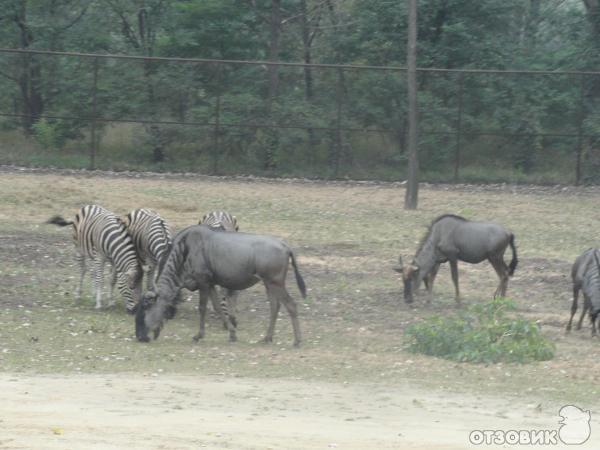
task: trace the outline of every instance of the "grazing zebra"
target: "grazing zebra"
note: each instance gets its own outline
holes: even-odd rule
[[[573,299],[570,318],[566,328],[567,333],[571,330],[573,318],[577,310],[579,291],[582,290],[584,295],[584,301],[583,310],[577,325],[577,330],[581,329],[583,320],[589,309],[592,328],[592,336],[596,336],[596,320],[600,312],[600,263],[599,256],[600,250],[596,248],[590,248],[576,258],[571,271],[573,286]]]
[[[239,231],[239,228],[236,217],[225,211],[212,211],[203,216],[203,217],[198,223],[202,225],[206,225],[215,230],[234,232]],[[238,292],[227,289],[223,289],[220,296],[221,300],[220,305],[216,296],[211,296],[211,302],[213,306],[213,310],[218,314],[223,321],[224,327],[227,328],[227,320],[228,314],[227,307],[228,303],[233,308],[235,313],[237,309],[237,302]]]
[[[220,229],[226,231],[239,231],[239,226],[238,226],[236,217],[224,211],[212,211],[204,216],[199,222],[199,224],[203,224],[208,226],[212,228]]]
[[[147,288],[150,290],[155,288],[156,269],[159,265],[160,261],[167,255],[172,242],[172,236],[169,227],[159,214],[152,210],[142,208],[131,211],[126,217],[124,222],[132,239],[136,250],[144,269],[147,269]]]
[[[141,285],[143,274],[132,240],[128,233],[124,223],[113,213],[97,205],[86,205],[79,210],[73,221],[68,221],[60,216],[53,216],[47,223],[62,226],[73,225],[73,236],[77,251],[76,259],[80,267],[80,281],[75,296],[80,301],[84,275],[86,271],[86,258],[93,260],[93,294],[96,298],[96,309],[102,308],[103,271],[106,260],[113,265],[113,275],[111,279],[111,305],[115,285],[118,280],[118,288],[124,298],[127,311],[132,313],[135,305],[141,296]]]

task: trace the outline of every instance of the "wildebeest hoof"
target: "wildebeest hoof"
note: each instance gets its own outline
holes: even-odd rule
[[[294,346],[296,348],[300,347],[300,343],[302,342],[298,341],[294,341],[293,347]]]
[[[198,342],[201,338],[202,339],[204,335],[201,333],[199,333],[193,337],[194,342]]]
[[[266,343],[272,343],[272,337],[269,337],[267,336],[263,338],[261,342]]]
[[[237,341],[237,337],[234,335],[230,335],[229,340],[229,342],[235,342]]]
[[[138,337],[138,341],[141,342],[148,343],[150,340],[148,336],[143,336],[145,337]]]

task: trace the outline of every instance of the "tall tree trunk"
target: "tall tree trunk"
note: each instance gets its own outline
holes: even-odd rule
[[[272,0],[271,6],[270,27],[270,40],[268,54],[268,60],[274,62],[278,61],[279,57],[281,21],[281,0]],[[268,65],[268,81],[267,114],[272,124],[274,123],[272,107],[273,101],[277,97],[279,81],[279,67],[276,65]],[[267,170],[273,169],[276,165],[275,158],[275,153],[278,146],[278,134],[276,129],[271,128],[268,133],[268,141],[266,145],[263,161],[263,167]]]
[[[270,21],[270,39],[268,57],[268,61],[276,62],[279,57],[280,40],[281,20],[281,0],[272,0],[272,5]],[[279,80],[279,67],[275,65],[268,65],[268,106],[270,111],[272,101],[277,95]]]
[[[44,101],[41,92],[41,67],[33,55],[26,54],[22,54],[20,65],[21,69],[18,78],[18,83],[23,103],[23,111],[24,117],[22,123],[25,133],[31,133],[32,126],[43,112],[44,108]],[[33,41],[33,35],[27,23],[27,4],[26,0],[21,0],[15,15],[14,19],[20,31],[19,33],[21,48],[28,49]]]
[[[408,178],[406,186],[405,200],[404,209],[416,209],[418,204],[418,172],[419,168],[418,155],[418,120],[417,87],[416,56],[417,48],[417,0],[408,0],[409,13],[408,18],[407,66],[408,112],[408,134],[407,143],[409,155],[408,162]]]
[[[311,36],[310,23],[308,15],[307,0],[300,0],[301,25],[301,29],[303,48],[303,62],[306,64],[312,64],[312,40]],[[305,100],[310,104],[314,96],[313,87],[313,77],[312,68],[305,66],[304,69],[304,84]],[[317,146],[318,142],[314,130],[308,127],[307,132],[311,147]]]

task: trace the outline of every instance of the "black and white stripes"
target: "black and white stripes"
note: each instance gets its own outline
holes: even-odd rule
[[[93,263],[93,293],[96,299],[96,308],[102,308],[103,269],[107,261],[113,265],[113,274],[111,282],[111,301],[114,287],[118,283],[118,287],[124,298],[127,310],[131,312],[141,296],[141,288],[142,272],[132,240],[128,233],[124,223],[114,214],[98,205],[86,205],[78,211],[73,221],[68,221],[58,215],[50,219],[48,223],[63,226],[73,225],[73,236],[77,251],[76,259],[80,267],[80,280],[75,298],[80,299],[84,276],[86,271],[86,259],[91,259]]]
[[[212,228],[220,229],[226,231],[238,231],[239,229],[236,217],[224,211],[212,211],[204,216],[199,223],[206,225]]]
[[[159,265],[160,261],[167,255],[172,242],[172,237],[171,232],[168,226],[158,213],[149,209],[142,208],[131,211],[126,217],[125,222],[128,231],[133,240],[138,255],[142,264],[147,270],[147,289],[153,289],[156,275],[156,269]]]

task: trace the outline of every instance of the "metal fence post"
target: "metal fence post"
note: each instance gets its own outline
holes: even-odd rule
[[[459,73],[458,100],[458,112],[456,128],[456,146],[455,150],[454,171],[454,183],[458,182],[459,178],[459,173],[461,161],[461,137],[462,125],[463,103],[464,74],[465,73]]]
[[[575,186],[580,185],[582,176],[581,170],[583,149],[583,132],[584,110],[585,86],[585,75],[581,73],[580,78],[580,96],[578,120],[577,145],[576,162]]]
[[[96,128],[97,106],[97,91],[98,69],[98,59],[97,57],[93,59],[93,75],[92,98],[91,127],[90,137],[91,141],[90,146],[90,166],[89,170],[95,170],[96,150],[97,145],[96,134]]]
[[[214,143],[213,147],[212,156],[212,166],[211,170],[213,175],[218,173],[218,161],[220,153],[220,137],[221,129],[220,125],[221,103],[221,89],[220,85],[221,73],[221,66],[217,64],[216,82],[217,90],[217,94],[215,108],[215,122],[213,134]]]
[[[341,68],[338,68],[337,75],[338,73],[336,91],[336,106],[337,110],[336,117],[335,146],[333,162],[333,174],[334,178],[337,178],[339,174],[340,159],[342,152],[342,134],[341,130],[342,116],[342,103],[343,91],[342,87],[343,79],[343,73]]]

